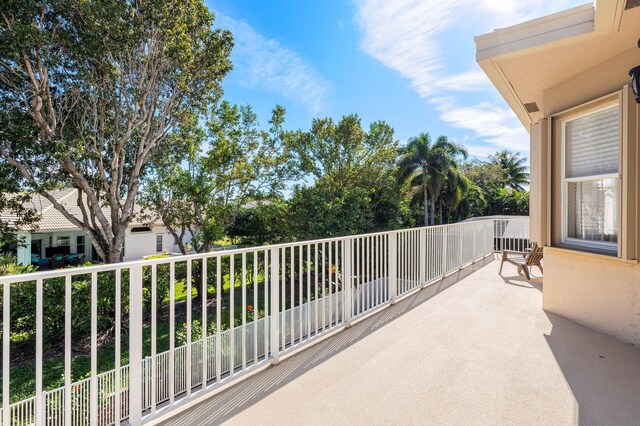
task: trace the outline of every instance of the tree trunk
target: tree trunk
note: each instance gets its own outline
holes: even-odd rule
[[[429,218],[428,205],[429,207],[428,200],[428,193],[426,185],[423,185],[423,194],[424,202],[423,200],[424,216],[424,225],[427,226],[429,225]]]
[[[202,264],[199,265],[194,265],[193,274],[193,279],[192,286],[195,286],[196,290],[196,297],[194,298],[194,302],[198,307],[201,303],[203,295],[202,286],[203,275]],[[206,293],[207,301],[209,297],[208,289]],[[208,260],[205,258],[203,258],[202,262],[206,262]],[[208,286],[208,280],[207,283]]]
[[[439,210],[440,224],[441,226],[444,222],[443,217],[443,210],[442,201],[440,201],[439,206]]]
[[[123,251],[125,238],[126,228],[125,226],[124,228],[118,229],[116,234],[112,242],[108,248],[107,259],[104,259],[106,263],[120,263],[123,259]]]
[[[435,225],[435,200],[432,199],[431,204],[431,224],[432,226]]]

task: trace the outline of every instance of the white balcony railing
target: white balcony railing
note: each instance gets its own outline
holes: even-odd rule
[[[149,423],[184,407],[198,398],[227,386],[322,337],[335,332],[407,295],[441,279],[448,274],[502,249],[524,249],[528,244],[528,218],[492,218],[446,225],[167,258],[0,277],[2,288],[2,425],[109,425],[128,420],[132,424]],[[35,388],[33,397],[10,403],[11,317],[12,289],[35,282]],[[43,378],[45,292],[51,285],[64,287],[59,305],[64,312],[64,386],[47,390]],[[90,321],[89,345],[90,370],[88,378],[71,382],[73,323],[79,315]],[[98,335],[104,331],[105,316],[114,331],[113,369],[98,373],[99,352]],[[90,286],[89,309],[81,313],[73,310],[76,287],[81,280]],[[216,295],[203,303],[192,295],[195,286]],[[176,302],[177,287],[184,292],[185,301]],[[168,335],[160,335],[159,328],[168,322]],[[121,366],[121,359],[128,353],[129,364]],[[106,288],[113,300],[101,296]],[[176,339],[180,335],[185,342],[180,346]],[[226,327],[227,317],[236,319]],[[177,320],[184,323],[183,329],[176,325]]]

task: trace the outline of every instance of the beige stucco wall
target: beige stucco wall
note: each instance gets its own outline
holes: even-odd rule
[[[589,327],[640,347],[640,264],[603,256],[546,247],[544,254],[545,269],[543,297],[543,309],[552,313],[561,315]]]
[[[591,68],[579,72],[571,78],[559,84],[545,89],[543,93],[544,104],[543,116],[549,116],[591,101],[619,90],[625,85],[630,84],[629,70],[640,63],[640,52],[634,44],[629,49]]]
[[[542,241],[545,246],[544,262],[543,309],[568,318],[627,342],[640,346],[640,266],[638,262],[640,241],[640,173],[639,125],[640,112],[629,89],[625,87],[629,82],[627,70],[639,61],[638,51],[635,49],[613,56],[604,62],[544,91],[544,116],[549,117],[547,123],[542,120],[531,128],[531,178],[537,180],[532,185],[532,236]],[[561,236],[562,207],[561,194],[561,121],[571,116],[617,98],[621,105],[621,175],[619,217],[619,250],[616,257],[587,253],[562,245]]]

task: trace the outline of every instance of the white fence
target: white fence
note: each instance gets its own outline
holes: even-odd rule
[[[141,424],[165,414],[198,396],[240,379],[248,372],[279,360],[280,356],[293,352],[321,336],[338,331],[348,324],[386,305],[500,249],[523,249],[529,246],[527,218],[481,220],[463,223],[211,253],[45,272],[0,278],[3,287],[2,362],[2,425],[108,425],[127,420],[132,424]],[[10,404],[11,288],[28,282],[35,282],[35,324],[36,336],[35,359],[35,396]],[[65,385],[47,392],[43,382],[43,284],[55,278],[64,280],[64,347]],[[91,293],[89,310],[80,314],[91,318],[90,376],[72,383],[72,297],[76,278],[89,276]],[[98,285],[114,286],[115,369],[98,374],[98,309],[104,309],[104,301],[98,299]],[[158,351],[158,323],[169,321],[168,350]],[[130,365],[121,365],[123,323],[129,323],[128,341]],[[184,271],[185,303],[176,304],[177,268]],[[158,292],[168,280],[168,319],[157,310],[166,311]],[[192,290],[199,285],[202,292],[215,292],[215,297],[201,299],[195,307]],[[184,345],[177,346],[177,319],[184,320]],[[144,356],[143,331],[150,330],[150,355]],[[143,313],[143,290],[147,296],[147,315]],[[229,317],[239,324],[224,329]],[[199,328],[192,342],[197,321]]]

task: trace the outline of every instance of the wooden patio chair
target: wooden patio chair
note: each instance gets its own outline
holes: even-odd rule
[[[531,250],[526,252],[503,250],[499,274],[501,274],[505,262],[507,262],[517,266],[519,274],[523,270],[527,280],[531,280],[530,268],[534,266],[538,267],[543,274],[543,268],[541,263],[543,259],[543,248],[535,243]]]

